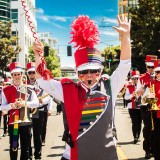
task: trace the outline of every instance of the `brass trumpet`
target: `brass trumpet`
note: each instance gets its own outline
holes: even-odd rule
[[[150,110],[160,110],[157,106],[157,104],[156,104],[158,100],[158,98],[156,98],[155,96],[153,97],[149,98],[151,97],[147,98],[146,97],[146,102],[150,104],[151,107]],[[155,90],[154,85],[153,83],[150,87],[149,91],[151,91],[149,92],[155,94]]]
[[[37,100],[41,100],[48,96],[50,94],[46,94],[37,98],[39,99]],[[37,108],[32,108],[31,111],[32,114],[35,114],[37,112]]]

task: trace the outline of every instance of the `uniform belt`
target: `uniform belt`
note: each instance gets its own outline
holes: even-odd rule
[[[46,105],[48,104],[44,105],[40,107],[38,107],[38,109],[42,109],[48,106]]]

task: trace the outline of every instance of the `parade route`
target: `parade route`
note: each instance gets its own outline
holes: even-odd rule
[[[117,149],[118,155],[120,160],[144,160],[144,154],[145,154],[142,148],[142,142],[143,138],[141,133],[141,140],[138,144],[133,144],[133,139],[131,129],[131,122],[130,118],[128,114],[128,109],[122,107],[122,99],[118,99],[117,101],[116,108],[116,115],[115,122],[117,130],[118,140]],[[60,115],[56,115],[56,108],[54,103],[53,113],[52,111],[52,116],[49,117],[48,122],[47,135],[45,147],[44,145],[42,149],[43,150],[42,159],[43,160],[60,160],[60,158],[64,150],[64,147],[65,143],[60,139],[62,139],[63,129],[62,114]],[[0,142],[0,160],[9,160],[9,153],[8,136],[6,137],[1,137]],[[2,129],[0,129],[0,133],[2,133]],[[108,160],[107,157],[106,160]]]

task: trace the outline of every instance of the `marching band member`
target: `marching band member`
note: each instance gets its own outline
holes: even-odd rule
[[[145,152],[145,157],[146,159],[150,159],[152,157],[153,153],[153,136],[152,129],[151,131],[152,125],[150,120],[151,118],[151,114],[150,110],[146,107],[146,105],[141,104],[140,107],[142,117],[144,125],[143,130],[143,139],[144,137],[143,145],[143,149]],[[146,73],[145,73],[141,75],[140,76],[139,80],[138,80],[136,92],[137,96],[142,97],[144,93],[146,86],[151,82],[153,78],[154,68],[154,61],[157,60],[157,56],[155,55],[146,55],[146,69],[147,69]]]
[[[136,100],[136,96],[135,92],[137,84],[137,83],[139,76],[139,72],[136,70],[135,70],[131,72],[131,76],[132,84],[128,85],[126,89],[126,92],[124,97],[127,103],[127,105],[130,117],[131,117],[132,125],[132,131],[134,139],[134,144],[136,144],[139,140],[140,135],[141,131],[142,119],[140,109],[137,105]]]
[[[148,83],[149,88],[147,88],[144,94],[142,99],[143,103],[147,103],[147,98],[152,98],[156,100],[156,103],[150,104],[152,105],[156,105],[157,108],[158,106],[157,110],[152,110],[152,108],[151,107],[152,116],[150,120],[152,123],[153,130],[153,148],[154,156],[155,160],[160,160],[160,129],[160,59],[159,59],[155,61],[154,60],[154,65],[155,69],[154,70],[156,78],[157,79],[153,80],[149,85]],[[151,88],[152,86],[152,90],[151,92]],[[153,118],[153,122],[152,122],[152,118]]]
[[[40,88],[36,81],[35,74],[35,63],[33,62],[31,62],[27,64],[27,75],[29,79],[28,84],[32,86],[33,90],[35,91],[37,96],[39,100],[39,104],[38,108],[36,112],[32,114],[32,120],[33,132],[33,136],[34,150],[35,148],[34,155],[35,159],[41,159],[42,153],[42,132],[44,117],[44,109],[47,108],[48,104],[50,100],[50,96],[45,92],[44,91],[44,90]],[[32,154],[32,151],[30,150],[31,153],[29,154]],[[44,95],[44,98],[40,98],[43,97]]]
[[[131,58],[130,35],[130,23],[127,19],[123,14],[122,19],[118,16],[119,27],[114,27],[115,30],[118,31],[122,38],[121,42],[122,46],[120,59],[120,63],[118,67],[108,80],[100,80],[101,75],[103,68],[101,61],[101,57],[100,52],[96,49],[94,47],[98,40],[98,31],[97,26],[92,22],[88,16],[78,16],[76,20],[72,23],[72,42],[75,42],[78,48],[75,53],[75,57],[76,67],[78,75],[80,82],[76,83],[69,79],[62,79],[61,81],[57,81],[53,79],[47,80],[43,80],[44,70],[40,70],[41,58],[39,52],[43,53],[43,47],[41,43],[33,42],[33,48],[36,58],[37,83],[47,92],[64,103],[66,118],[69,129],[68,135],[68,139],[65,141],[71,146],[63,155],[62,159],[64,160],[68,159],[73,160],[105,160],[103,159],[112,160],[118,160],[116,149],[116,141],[112,131],[113,127],[113,119],[114,109],[116,98],[120,90],[123,86],[131,66]]]
[[[27,120],[28,122],[24,121],[26,114],[29,119],[29,112],[30,112],[28,108],[33,108],[38,107],[39,103],[36,95],[34,91],[29,88],[28,88],[22,84],[23,72],[22,67],[19,62],[14,62],[10,64],[10,70],[13,82],[12,81],[12,85],[6,86],[8,87],[3,88],[2,95],[2,104],[1,108],[5,111],[9,111],[9,133],[10,153],[10,159],[13,160],[17,160],[19,143],[18,142],[19,136],[20,138],[20,143],[21,153],[20,160],[28,160],[29,158],[29,152],[31,133],[31,124],[32,123]]]

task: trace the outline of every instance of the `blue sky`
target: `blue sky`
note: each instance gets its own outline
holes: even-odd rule
[[[71,36],[70,33],[70,26],[72,23],[75,17],[79,15],[87,15],[99,26],[100,38],[100,44],[95,47],[102,51],[103,49],[106,45],[104,44],[111,45],[119,45],[118,36],[117,32],[109,26],[117,26],[117,19],[116,17],[118,12],[117,11],[118,5],[117,0],[78,0],[80,1],[72,0],[46,0],[44,1],[40,0],[36,0],[36,8],[40,8],[37,11],[36,15],[38,26],[38,32],[48,32],[52,33],[53,39],[54,37],[57,41],[57,45],[56,47],[57,49],[59,44],[59,55],[61,58],[61,66],[74,66],[74,62],[73,57],[67,57],[66,49]],[[106,27],[100,27],[102,26],[108,26]],[[74,46],[74,44],[71,45]]]

